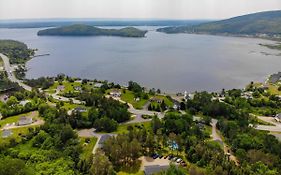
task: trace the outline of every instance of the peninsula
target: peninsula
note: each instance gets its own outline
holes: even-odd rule
[[[221,35],[244,36],[259,37],[273,39],[280,39],[281,31],[281,10],[277,11],[272,11],[262,12],[251,14],[236,17],[228,19],[211,22],[204,23],[196,25],[190,26],[182,26],[168,27],[157,29],[158,32],[171,33],[187,33],[204,34]]]
[[[133,27],[128,27],[120,29],[105,29],[83,24],[76,24],[74,25],[66,26],[41,30],[36,34],[39,36],[110,36],[129,37],[136,37],[140,38],[141,37],[145,37],[146,32],[148,31],[138,29]]]

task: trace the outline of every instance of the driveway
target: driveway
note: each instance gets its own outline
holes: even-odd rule
[[[239,165],[239,162],[237,158],[236,158],[231,150],[228,145],[224,143],[222,138],[218,133],[216,126],[216,125],[218,121],[217,119],[212,119],[211,122],[212,130],[212,134],[211,136],[213,140],[218,142],[223,146],[224,154],[229,156],[229,159],[233,161],[236,165]]]
[[[104,135],[116,136],[118,134],[104,133],[96,133],[94,128],[90,128],[92,129],[86,129],[78,130],[77,132],[79,137],[88,137],[86,138],[96,137],[97,139],[97,141],[93,149],[92,153],[95,154],[96,150],[98,149],[100,145],[99,144],[100,138]]]
[[[262,130],[274,132],[281,132],[281,123],[276,122],[274,118],[272,117],[270,117],[258,116],[259,119],[263,121],[271,124],[275,126],[265,125],[257,125],[255,128],[259,130]]]

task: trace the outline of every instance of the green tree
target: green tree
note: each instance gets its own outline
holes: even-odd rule
[[[93,158],[93,162],[90,169],[90,175],[111,175],[115,174],[112,163],[110,162],[108,158],[102,151],[98,150],[95,154]]]

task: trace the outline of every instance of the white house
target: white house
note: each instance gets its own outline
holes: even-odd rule
[[[110,92],[110,96],[116,98],[122,97],[121,96],[121,91],[119,90],[113,90]]]
[[[278,122],[281,122],[281,113],[280,113],[275,116],[275,120]]]

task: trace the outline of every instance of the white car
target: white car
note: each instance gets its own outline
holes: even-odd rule
[[[180,158],[175,161],[178,163],[179,163],[183,160]]]

